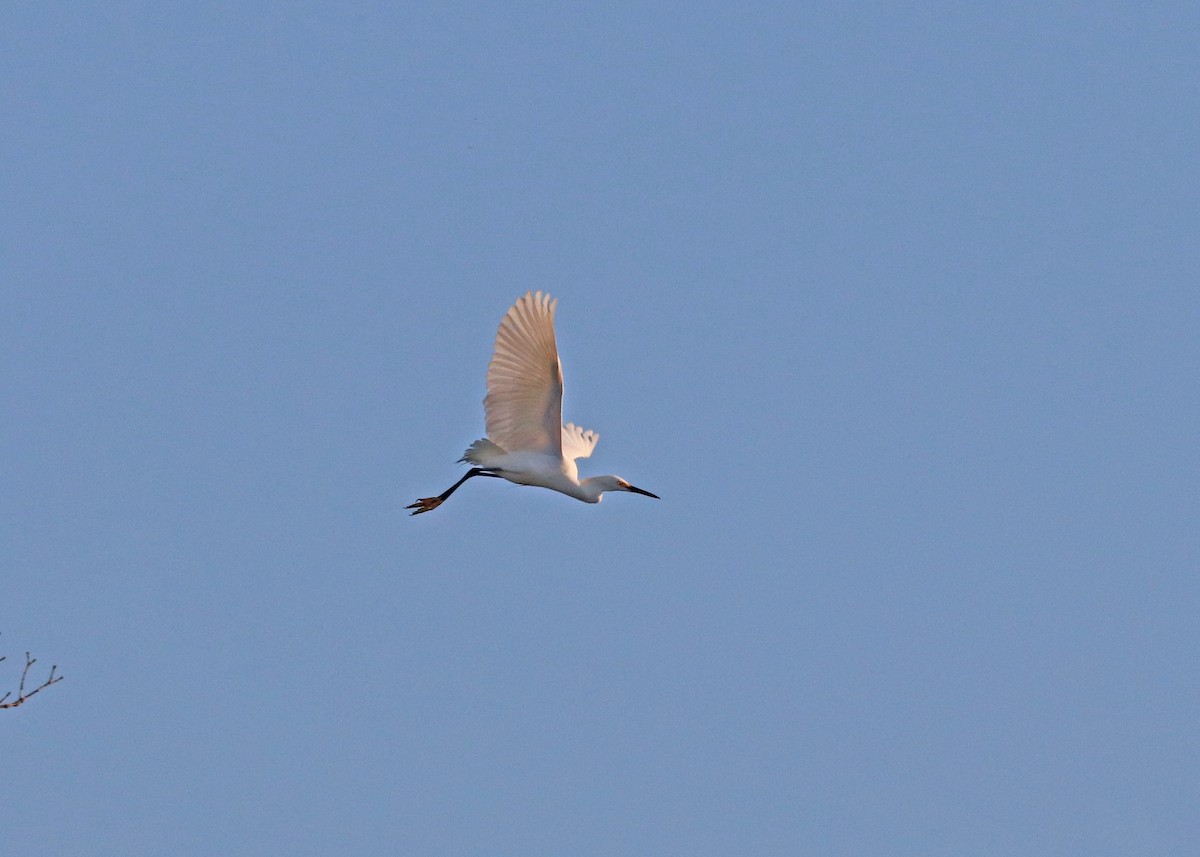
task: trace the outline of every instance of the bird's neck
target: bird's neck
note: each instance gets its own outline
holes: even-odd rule
[[[579,481],[576,492],[572,492],[572,496],[585,502],[592,503],[599,503],[602,498],[602,494],[607,490],[607,486],[603,483],[601,477],[591,477]]]

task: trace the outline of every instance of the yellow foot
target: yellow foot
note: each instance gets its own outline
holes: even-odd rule
[[[412,509],[411,515],[415,515],[427,512],[435,509],[442,504],[443,500],[437,497],[431,498],[422,498],[405,508]]]

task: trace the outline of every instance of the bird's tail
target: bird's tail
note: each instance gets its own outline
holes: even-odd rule
[[[493,466],[498,458],[506,454],[504,449],[485,438],[474,441],[465,452],[460,462],[482,467],[488,467]]]

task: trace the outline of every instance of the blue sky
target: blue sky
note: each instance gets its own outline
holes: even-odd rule
[[[114,2],[10,7],[3,14],[0,287],[0,577],[0,680],[11,686],[25,648],[67,679],[0,720],[4,734],[0,818],[6,848],[24,854],[885,855],[1194,853],[1200,846],[1198,467],[1200,76],[1195,61],[1200,15],[1189,3],[840,4],[208,4],[192,9]],[[516,296],[539,289],[556,295],[567,418],[602,434],[585,474],[615,472],[664,499],[610,494],[599,507],[494,480],[473,480],[438,512],[410,519],[402,507],[452,483],[463,448],[482,433],[483,378],[497,323]]]

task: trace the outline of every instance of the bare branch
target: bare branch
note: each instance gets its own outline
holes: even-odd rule
[[[14,708],[21,705],[45,688],[62,680],[63,675],[56,675],[57,665],[52,665],[48,678],[41,684],[27,691],[26,686],[30,671],[37,662],[37,658],[32,658],[29,652],[25,652],[26,661],[20,677],[16,698],[9,700],[13,693],[9,691],[0,696],[0,710]],[[5,656],[0,656],[0,662],[5,660]]]

